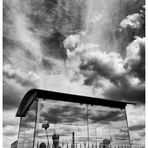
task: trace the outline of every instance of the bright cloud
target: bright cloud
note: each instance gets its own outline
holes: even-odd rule
[[[145,79],[145,38],[136,37],[136,39],[131,43],[130,43],[126,49],[127,50],[126,61],[126,65],[129,72],[130,72],[136,77],[140,78],[141,80]]]
[[[121,27],[125,28],[130,27],[135,29],[139,29],[141,26],[141,18],[140,14],[136,13],[135,14],[129,15],[123,20],[122,20],[120,24],[121,26]]]

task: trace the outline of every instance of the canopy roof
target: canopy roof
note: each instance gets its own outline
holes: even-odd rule
[[[25,116],[29,109],[32,103],[38,98],[48,99],[52,100],[56,100],[70,102],[78,103],[83,104],[97,105],[109,107],[124,109],[127,104],[135,104],[133,103],[127,102],[123,102],[112,100],[105,99],[99,98],[90,97],[86,96],[75,95],[73,94],[69,94],[58,92],[49,91],[36,89],[30,89],[25,95],[20,104],[16,114],[16,117],[25,117]]]

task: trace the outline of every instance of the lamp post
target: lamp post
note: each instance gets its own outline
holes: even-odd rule
[[[73,130],[72,135],[72,143],[71,148],[75,148],[75,134]]]
[[[42,123],[42,128],[44,128],[46,132],[47,142],[48,143],[47,148],[49,148],[49,140],[47,130],[49,127],[49,123],[44,123],[43,125]]]

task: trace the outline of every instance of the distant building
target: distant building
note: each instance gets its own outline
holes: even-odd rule
[[[16,141],[11,144],[11,148],[17,148],[17,145],[18,141]]]

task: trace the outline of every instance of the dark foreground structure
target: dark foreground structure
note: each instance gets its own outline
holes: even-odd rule
[[[20,117],[20,126],[19,128],[17,148],[108,148],[112,147],[117,148],[121,146],[124,148],[131,148],[126,111],[126,105],[131,103],[126,102],[122,102],[97,98],[67,94],[56,92],[41,90],[37,89],[33,89],[28,91],[22,100],[15,117]]]

